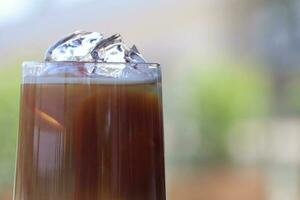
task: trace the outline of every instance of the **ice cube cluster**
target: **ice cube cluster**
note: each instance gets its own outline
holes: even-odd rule
[[[68,35],[49,47],[45,54],[45,62],[23,62],[23,74],[24,82],[29,83],[77,83],[81,83],[86,81],[90,83],[127,83],[152,82],[160,78],[160,71],[158,67],[160,65],[153,63],[147,63],[134,44],[131,48],[130,48],[125,45],[119,33],[106,38],[101,34],[96,32],[77,31]]]
[[[129,48],[124,44],[119,33],[106,38],[102,34],[95,32],[77,31],[61,39],[53,45],[46,51],[45,58],[46,61],[67,61],[90,62],[107,62],[130,63],[144,63],[146,62],[142,55],[140,54],[135,45],[133,47]]]

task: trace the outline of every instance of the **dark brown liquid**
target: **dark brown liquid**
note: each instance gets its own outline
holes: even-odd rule
[[[26,84],[22,85],[21,116],[18,152],[17,171],[15,191],[15,200],[160,200],[165,200],[165,194],[163,137],[162,116],[162,108],[160,94],[160,85],[154,84],[117,84],[113,85],[97,84]]]

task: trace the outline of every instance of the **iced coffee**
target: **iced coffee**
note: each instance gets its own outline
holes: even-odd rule
[[[160,68],[158,64],[146,63],[136,47],[127,48],[118,34],[105,39],[100,33],[80,31],[72,34],[62,39],[47,50],[45,62],[24,62],[23,67],[23,79],[21,95],[20,126],[19,134],[16,178],[14,200],[165,200],[164,153]]]

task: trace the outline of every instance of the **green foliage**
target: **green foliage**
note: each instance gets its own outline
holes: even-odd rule
[[[267,112],[269,85],[267,77],[262,72],[253,67],[235,64],[224,64],[223,63],[209,66],[202,68],[197,68],[190,79],[190,85],[192,98],[191,111],[198,121],[201,135],[201,151],[202,157],[218,161],[226,161],[230,160],[227,149],[227,143],[229,130],[238,120],[242,120],[246,118],[262,116]]]
[[[282,87],[281,92],[282,92],[280,100],[281,106],[281,114],[288,115],[293,115],[299,117],[300,113],[300,77],[300,69],[295,69],[297,70],[290,70],[290,74],[287,74],[285,84],[282,84],[283,89]]]
[[[14,171],[15,169],[16,142],[18,127],[18,123],[19,119],[18,115],[19,107],[19,80],[21,79],[20,74],[19,66],[15,65],[16,66],[1,66],[0,69],[0,186],[3,184],[12,184],[13,182]]]

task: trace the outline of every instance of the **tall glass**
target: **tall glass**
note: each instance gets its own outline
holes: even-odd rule
[[[24,62],[23,67],[23,79],[21,93],[21,107],[16,176],[14,200],[165,200],[164,154],[161,85],[161,76],[159,64],[135,64],[111,63],[67,62]],[[113,75],[125,66],[137,71],[139,76],[132,76],[124,70],[122,78]],[[102,76],[101,73],[111,73],[110,77]]]

